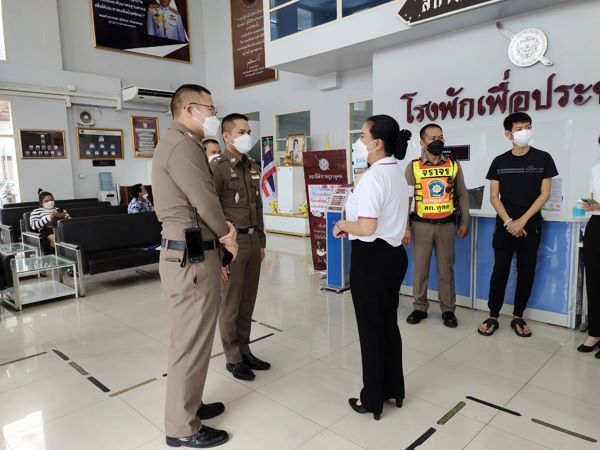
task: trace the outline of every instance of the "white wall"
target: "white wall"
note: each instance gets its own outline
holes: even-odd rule
[[[203,7],[206,20],[204,29],[207,48],[206,54],[207,86],[213,93],[220,115],[232,112],[260,112],[260,131],[262,136],[275,135],[275,114],[307,110],[311,110],[311,128],[312,146],[314,150],[323,148],[325,138],[329,137],[331,148],[348,148],[349,115],[348,106],[350,101],[370,99],[372,94],[372,76],[370,68],[342,73],[341,89],[326,92],[318,90],[316,78],[284,72],[280,72],[278,81],[272,82],[237,90],[233,89],[232,47],[230,29],[230,13],[228,1],[204,0]]]
[[[401,125],[406,127],[406,103],[400,100],[401,94],[418,91],[416,104],[449,99],[445,94],[447,87],[465,87],[461,98],[487,95],[487,90],[501,81],[505,69],[511,69],[509,91],[541,89],[545,94],[547,76],[557,73],[555,85],[577,83],[594,84],[600,80],[600,60],[597,56],[597,44],[600,40],[600,30],[597,25],[597,19],[600,15],[600,1],[577,1],[570,4],[504,20],[504,25],[515,32],[532,27],[539,28],[547,34],[549,42],[547,57],[555,63],[550,68],[539,64],[529,68],[517,68],[508,61],[507,50],[509,41],[497,31],[492,23],[381,51],[374,55],[374,109],[400,119]],[[570,209],[576,199],[587,193],[590,166],[598,162],[600,151],[598,144],[600,108],[597,95],[592,93],[593,99],[584,106],[574,106],[572,93],[570,106],[559,108],[556,95],[552,109],[537,111],[531,108],[530,113],[539,132],[536,137],[536,145],[556,156],[559,171],[566,182],[565,192],[567,196],[564,213],[570,214]],[[467,184],[473,187],[483,181],[492,157],[510,148],[510,142],[502,138],[502,122],[504,115],[497,112],[493,116],[477,117],[468,122],[464,119],[437,120],[444,128],[447,144],[471,144],[472,161],[466,164]],[[409,126],[418,141],[417,132],[427,121]],[[491,142],[500,143],[492,148],[484,148]],[[573,137],[566,136],[571,125]],[[557,134],[559,127],[566,131]],[[481,158],[487,151],[489,156]]]

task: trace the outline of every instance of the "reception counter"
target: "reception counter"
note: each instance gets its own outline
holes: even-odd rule
[[[548,213],[544,215],[541,244],[539,248],[535,281],[525,318],[572,328],[577,327],[581,314],[583,276],[581,250],[581,231],[588,219],[587,217],[577,218]],[[495,224],[495,214],[472,210],[470,232],[464,239],[456,238],[455,280],[458,305],[488,311],[487,305],[490,279],[494,262],[492,240]],[[515,255],[512,266],[502,314],[511,314],[517,275]],[[434,254],[432,258],[429,283],[429,299],[437,301],[437,262]],[[407,295],[412,295],[412,247],[408,247],[409,266],[401,292]]]

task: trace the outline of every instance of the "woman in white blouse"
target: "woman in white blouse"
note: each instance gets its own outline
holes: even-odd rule
[[[402,362],[402,343],[397,321],[400,288],[408,265],[407,256],[402,244],[408,218],[408,186],[397,160],[404,158],[411,132],[400,129],[395,119],[386,115],[371,116],[363,125],[360,137],[353,146],[356,158],[368,162],[369,167],[349,197],[346,204],[346,220],[339,221],[334,228],[335,237],[348,235],[352,243],[350,279],[352,295],[358,327],[362,357],[363,387],[359,398],[349,398],[350,405],[357,413],[372,413],[375,420],[379,420],[385,400],[394,399],[397,407],[401,407],[405,395]]]
[[[600,229],[600,203],[596,203],[600,201],[600,164],[596,164],[592,169],[590,184],[590,191],[594,202],[588,202],[584,203],[584,209],[592,214],[591,218],[586,226],[583,244],[583,250],[586,279],[586,285],[588,301],[588,337],[585,342],[578,347],[578,351],[586,353],[591,352],[600,347]],[[600,350],[594,356],[600,360]]]

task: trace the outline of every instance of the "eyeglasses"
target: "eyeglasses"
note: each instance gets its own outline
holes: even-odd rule
[[[213,105],[209,105],[197,103],[192,102],[187,105],[194,105],[203,106],[210,110],[214,115],[217,115],[217,110],[215,106]]]

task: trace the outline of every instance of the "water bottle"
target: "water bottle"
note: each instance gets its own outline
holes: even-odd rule
[[[573,217],[584,217],[585,215],[585,211],[583,208],[583,202],[580,198],[576,203],[576,204],[573,208]]]

